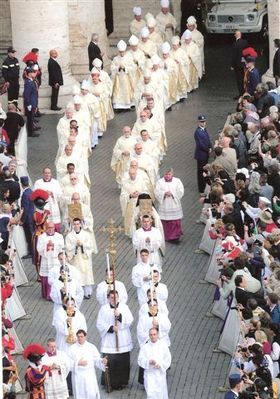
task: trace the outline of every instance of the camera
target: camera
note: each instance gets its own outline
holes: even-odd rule
[[[262,248],[258,247],[257,246],[254,252],[256,253],[254,254],[260,256],[262,253]]]
[[[239,398],[240,399],[254,399],[259,396],[257,392],[254,392],[244,391],[240,393]]]

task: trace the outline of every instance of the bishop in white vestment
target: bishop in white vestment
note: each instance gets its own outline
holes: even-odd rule
[[[59,202],[62,195],[62,190],[60,184],[57,180],[52,177],[52,172],[50,168],[46,167],[43,170],[43,178],[36,180],[34,184],[33,191],[37,189],[41,189],[47,191],[49,195],[49,198],[45,208],[50,211],[50,215],[48,216],[48,220],[54,222],[56,229],[56,231],[60,232],[61,224],[61,218],[59,206]]]
[[[92,292],[92,287],[94,283],[93,273],[92,266],[92,255],[97,253],[97,248],[92,235],[89,231],[83,230],[81,224],[81,220],[76,217],[73,221],[73,230],[68,233],[65,240],[67,254],[69,258],[69,262],[79,270],[81,277],[81,284],[84,290],[84,294],[86,299],[90,299]]]
[[[178,241],[183,233],[181,225],[181,220],[183,217],[183,213],[181,204],[181,200],[184,194],[184,187],[180,179],[173,176],[173,169],[169,169],[164,172],[164,177],[158,180],[155,193],[159,204],[159,213],[162,223],[164,231],[165,241]]]
[[[48,222],[46,228],[46,232],[41,234],[38,238],[37,245],[37,250],[40,257],[40,268],[39,275],[40,273],[42,292],[42,297],[45,299],[50,300],[50,285],[48,281],[48,277],[51,269],[58,267],[59,262],[58,259],[58,255],[62,250],[64,246],[64,239],[61,233],[55,233],[55,226],[53,222]]]
[[[177,23],[175,18],[169,11],[169,5],[170,5],[168,0],[162,0],[160,4],[161,4],[161,9],[160,13],[156,16],[158,27],[161,33],[164,40],[170,42],[172,37],[173,36],[176,29],[176,27]]]
[[[202,76],[202,69],[201,54],[198,46],[192,39],[192,32],[187,30],[183,33],[181,41],[182,43],[182,48],[186,53],[190,61],[188,68],[188,79],[187,79],[189,87],[188,88],[190,92],[198,88],[199,80]]]
[[[111,162],[111,168],[116,174],[116,180],[118,184],[121,184],[121,180],[125,171],[128,169],[128,165],[130,160],[130,156],[134,149],[136,142],[136,137],[132,136],[131,132],[131,128],[128,126],[123,126],[122,136],[118,138],[116,143],[114,147]]]
[[[45,381],[44,384],[46,399],[68,399],[69,395],[68,391],[66,378],[70,370],[70,360],[67,355],[63,352],[57,349],[56,341],[52,338],[47,340],[47,350],[45,354],[42,358],[42,365],[45,365],[51,368],[50,372],[48,372],[48,376]]]
[[[127,44],[122,40],[120,40],[117,45],[119,51],[119,55],[115,56],[111,64],[111,71],[112,75],[113,85],[112,101],[114,109],[130,109],[134,104],[133,81],[133,75],[137,69],[137,65],[135,64],[131,55],[129,52],[126,52]]]

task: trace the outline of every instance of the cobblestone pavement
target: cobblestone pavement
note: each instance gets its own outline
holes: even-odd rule
[[[163,164],[173,166],[177,177],[181,178],[185,187],[185,195],[183,201],[184,219],[183,223],[184,235],[182,242],[178,245],[167,243],[166,254],[164,261],[162,281],[167,284],[169,291],[168,305],[172,327],[170,336],[171,340],[172,365],[168,375],[170,399],[213,399],[222,397],[217,390],[226,380],[230,358],[223,354],[212,353],[218,342],[222,322],[217,319],[208,319],[204,316],[211,306],[214,289],[213,285],[200,285],[199,280],[205,276],[208,259],[207,254],[195,255],[193,250],[198,247],[204,226],[195,224],[201,207],[197,201],[198,197],[196,182],[196,166],[193,156],[193,134],[196,124],[196,118],[199,113],[205,113],[208,117],[208,130],[214,139],[218,129],[222,128],[228,112],[232,110],[234,105],[231,99],[235,92],[235,86],[230,74],[228,61],[230,54],[229,46],[219,47],[212,46],[207,50],[206,65],[207,75],[199,90],[189,96],[188,100],[173,107],[173,111],[166,114],[166,128],[168,143],[168,150]],[[119,114],[110,122],[108,130],[90,159],[90,174],[92,182],[92,210],[95,221],[95,229],[99,252],[94,258],[94,273],[96,284],[103,279],[107,238],[106,234],[100,233],[99,229],[110,217],[114,217],[118,225],[122,223],[119,201],[119,194],[110,165],[112,150],[124,124],[133,124],[135,120],[134,111],[123,114]],[[35,281],[35,274],[31,264],[25,264],[28,276],[33,285],[18,289],[25,309],[31,315],[31,319],[16,322],[16,329],[23,345],[33,342],[45,343],[47,338],[55,334],[51,325],[52,305],[40,298],[40,286]],[[135,263],[130,240],[123,235],[118,238],[117,271],[117,278],[125,283],[129,297],[128,304],[135,318],[132,328],[134,347],[131,358],[131,374],[129,387],[123,391],[107,394],[101,389],[101,398],[145,398],[145,392],[137,382],[138,370],[137,363],[138,347],[136,337],[138,306],[135,290],[131,282],[131,270]],[[42,128],[40,138],[33,138],[28,140],[30,163],[30,171],[33,182],[40,174],[43,167],[49,164],[52,168],[57,148],[56,127],[59,116],[44,116],[41,120]],[[88,321],[88,339],[99,347],[100,342],[98,333],[95,326],[98,307],[96,300],[83,301],[82,310]],[[26,365],[21,357],[17,357],[22,377]]]

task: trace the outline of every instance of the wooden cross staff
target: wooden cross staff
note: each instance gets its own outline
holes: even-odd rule
[[[113,280],[114,300],[114,304],[115,310],[117,307],[116,298],[115,291],[116,293],[115,280],[116,272],[115,274],[116,262],[116,238],[117,234],[122,232],[125,229],[120,226],[116,227],[115,225],[115,221],[111,218],[108,222],[108,226],[103,226],[100,230],[100,232],[107,233],[109,234],[109,245],[106,250],[107,252],[110,256],[110,265],[112,269],[113,273]],[[116,339],[116,347],[117,351],[119,350],[118,339],[118,335],[116,331],[115,335]],[[117,326],[118,321],[116,317],[115,320],[115,326]]]

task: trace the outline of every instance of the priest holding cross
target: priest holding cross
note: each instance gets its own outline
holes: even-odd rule
[[[128,307],[124,302],[120,302],[118,291],[116,291],[116,272],[115,268],[116,250],[116,245],[115,241],[117,232],[121,232],[123,228],[114,226],[115,222],[111,219],[108,223],[108,227],[103,227],[100,231],[108,233],[110,242],[108,250],[110,257],[107,267],[113,271],[113,289],[108,292],[108,303],[102,306],[98,314],[96,325],[101,337],[101,349],[102,355],[107,357],[108,361],[108,372],[110,383],[111,390],[121,390],[128,385],[130,370],[130,352],[133,346],[131,337],[130,328],[133,321],[133,317]],[[106,385],[106,378],[105,373],[102,373],[101,384]]]

